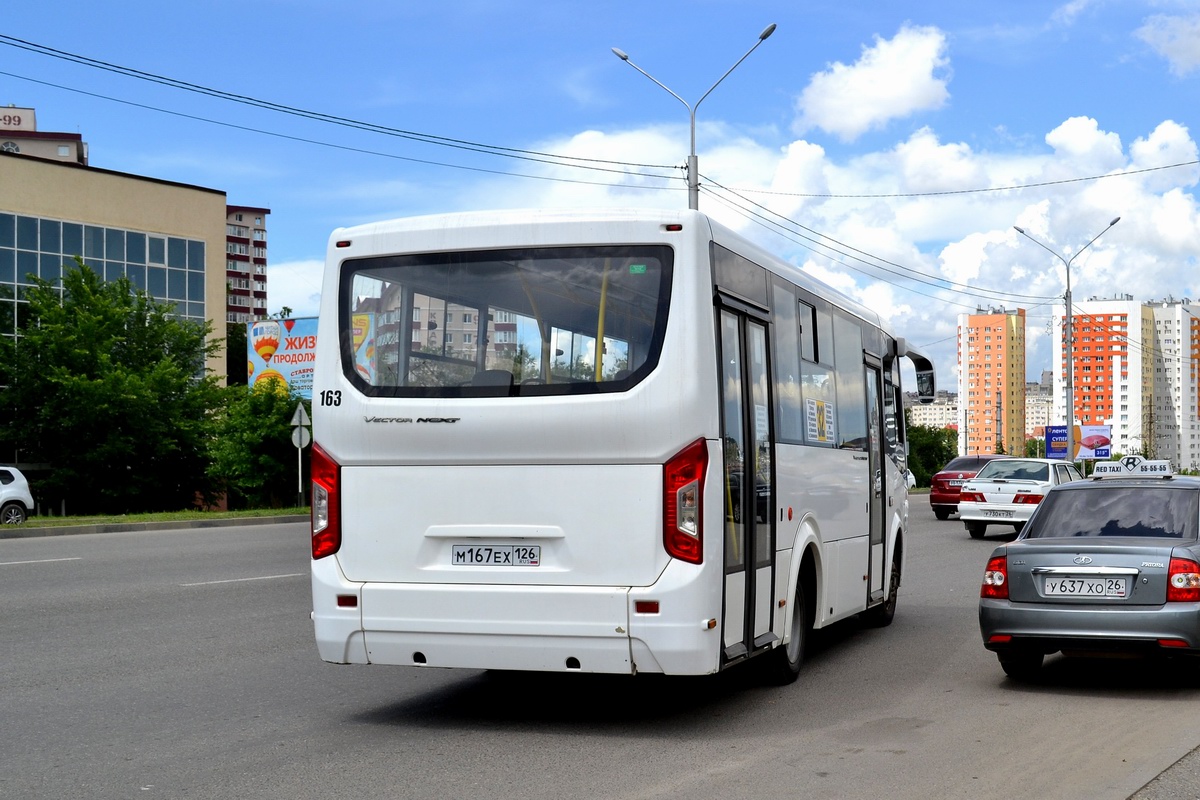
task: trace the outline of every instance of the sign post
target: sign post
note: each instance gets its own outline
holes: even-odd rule
[[[311,434],[308,427],[312,424],[305,410],[303,402],[299,402],[291,421],[293,427],[292,440],[297,449],[298,457],[298,506],[304,506],[302,455],[303,449],[311,443]]]

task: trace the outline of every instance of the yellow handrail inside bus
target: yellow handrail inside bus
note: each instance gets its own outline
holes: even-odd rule
[[[597,326],[595,368],[594,380],[598,383],[603,381],[604,334],[608,286],[611,264],[611,258],[606,258],[605,263],[599,302]]]

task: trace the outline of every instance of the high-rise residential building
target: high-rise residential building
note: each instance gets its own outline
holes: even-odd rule
[[[1146,452],[1143,442],[1153,441],[1152,402],[1154,379],[1154,315],[1150,307],[1127,294],[1108,299],[1092,297],[1085,301],[1074,301],[1072,366],[1075,425],[1112,425],[1112,451],[1125,454]],[[1067,403],[1064,365],[1066,350],[1064,325],[1062,345],[1053,349],[1055,382],[1053,424],[1065,424]],[[1054,309],[1058,319],[1064,319],[1064,306]]]
[[[265,222],[270,209],[244,206],[226,206],[226,274],[227,294],[226,321],[232,323],[245,323],[267,317],[267,232]]]
[[[1170,460],[1177,468],[1200,469],[1200,386],[1197,375],[1197,361],[1200,357],[1200,304],[1195,304],[1189,299],[1169,299],[1147,303],[1154,320],[1154,334],[1152,351],[1153,369],[1153,398],[1144,424],[1142,453],[1151,457]]]
[[[949,397],[942,393],[933,403],[924,403],[916,402],[906,403],[910,424],[936,428],[955,428],[958,424],[958,407],[957,398]]]
[[[958,320],[959,426],[959,454],[996,453],[1023,454],[1026,433],[1025,412],[1025,309],[1010,311],[1003,308],[979,309],[976,313],[960,315]]]

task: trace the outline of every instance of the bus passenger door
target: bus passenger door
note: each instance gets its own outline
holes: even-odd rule
[[[725,583],[723,639],[725,661],[733,661],[774,642],[777,637],[771,632],[774,565],[774,485],[772,463],[772,414],[769,392],[766,325],[744,313],[727,308],[719,308],[720,332],[721,384],[724,496],[724,551]]]
[[[889,493],[889,478],[887,472],[883,436],[883,409],[881,400],[882,384],[882,375],[880,367],[868,364],[865,369],[868,422],[868,447],[871,483],[869,499],[869,518],[870,550],[868,603],[875,603],[882,600],[887,573],[886,564],[886,528],[889,518],[887,512]]]

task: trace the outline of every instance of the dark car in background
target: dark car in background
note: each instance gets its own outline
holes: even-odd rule
[[[932,476],[929,495],[931,507],[937,519],[944,520],[958,511],[959,497],[962,484],[977,474],[984,464],[991,460],[1009,457],[1001,454],[977,454],[957,457],[948,462],[941,470]]]

